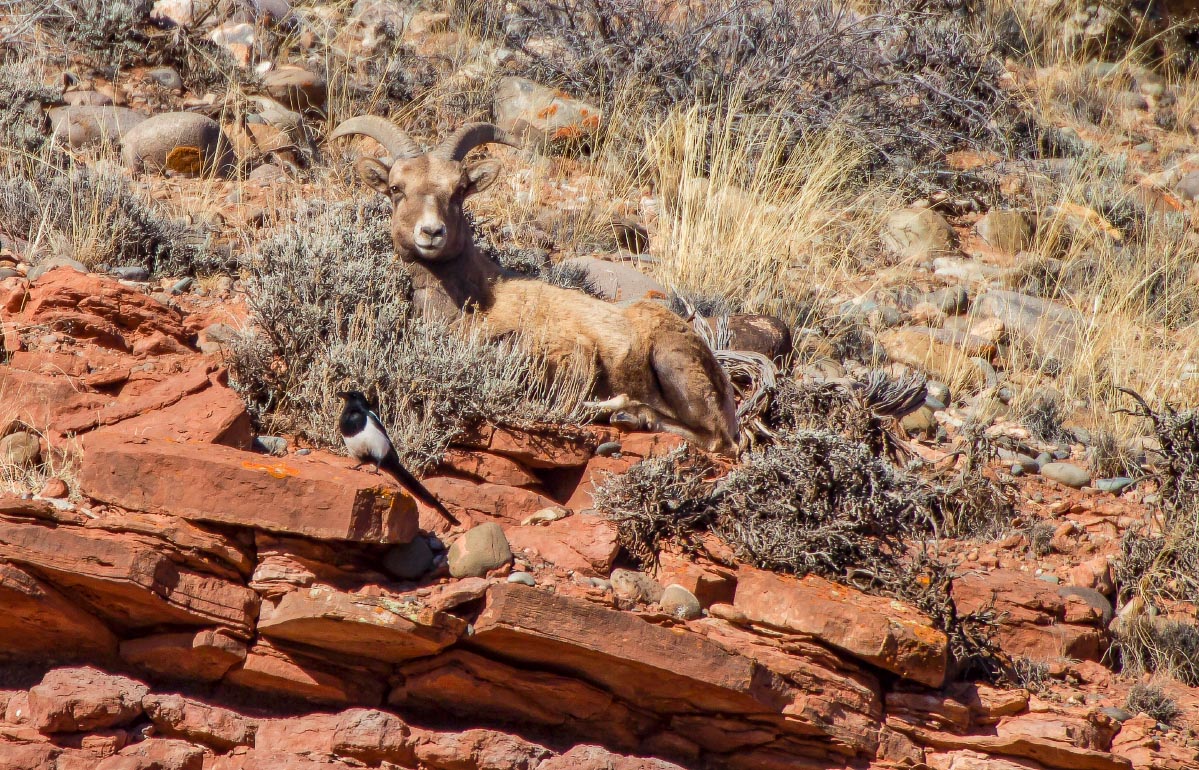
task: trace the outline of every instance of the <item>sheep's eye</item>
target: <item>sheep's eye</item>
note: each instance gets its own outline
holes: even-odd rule
[[[403,197],[403,192],[402,188],[398,185],[391,185],[390,188],[390,194],[394,197]]]

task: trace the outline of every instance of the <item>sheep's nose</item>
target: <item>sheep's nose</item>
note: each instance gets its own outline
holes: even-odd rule
[[[433,239],[444,236],[446,232],[446,228],[444,224],[439,224],[435,226],[429,225],[421,225],[420,227],[421,233]]]

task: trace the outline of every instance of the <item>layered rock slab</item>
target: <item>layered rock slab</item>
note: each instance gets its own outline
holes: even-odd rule
[[[109,658],[116,652],[117,639],[105,625],[54,589],[29,573],[10,564],[0,563],[0,636],[0,658],[45,658],[49,653],[62,658],[88,657],[95,659]]]
[[[476,621],[471,645],[493,658],[519,668],[516,686],[466,652],[453,652],[453,666],[441,665],[447,656],[414,664],[401,672],[406,684],[392,693],[392,703],[437,702],[447,693],[469,694],[473,702],[504,704],[503,690],[519,691],[535,677],[549,677],[543,698],[526,698],[508,710],[507,719],[537,723],[570,722],[575,734],[592,735],[615,748],[661,749],[673,757],[727,749],[730,744],[765,750],[780,749],[818,758],[873,756],[878,749],[882,710],[877,685],[868,675],[847,678],[836,657],[812,646],[799,652],[757,643],[757,636],[717,620],[702,628],[658,626],[632,614],[514,584],[491,586],[484,610]],[[589,697],[571,697],[569,709],[583,712],[571,717],[564,696],[553,694],[568,683]],[[821,713],[829,698],[841,704],[833,718]]]
[[[80,479],[81,490],[89,497],[133,510],[174,515],[194,520],[258,528],[316,538],[381,543],[410,542],[418,531],[418,515],[414,500],[403,491],[384,485],[377,478],[310,457],[273,458],[217,445],[197,445],[107,433],[88,437]]]
[[[1100,613],[1090,612],[1088,617],[1080,617],[1083,623],[1066,622],[1072,617],[1068,614],[1069,602],[1059,593],[1059,587],[1014,570],[996,570],[986,574],[967,574],[954,581],[952,591],[959,613],[969,613],[991,608],[1002,614],[1003,622],[996,628],[996,639],[1007,653],[1041,661],[1068,658],[1099,661],[1102,656],[1105,636]]]
[[[258,611],[258,597],[253,591],[219,576],[193,569],[185,564],[186,559],[161,540],[128,532],[112,532],[92,527],[76,526],[52,520],[15,518],[18,508],[0,506],[0,560],[30,568],[60,589],[69,591],[112,625],[122,628],[139,628],[167,624],[190,625],[222,624],[248,634]]]
[[[455,642],[466,629],[466,622],[452,615],[430,609],[416,596],[361,596],[335,590],[327,586],[314,586],[285,594],[276,602],[269,602],[264,605],[258,628],[263,635],[362,658],[391,662],[396,662],[434,654]]]
[[[835,648],[876,666],[929,686],[938,687],[944,682],[948,664],[948,641],[944,633],[932,627],[931,620],[916,610],[897,601],[871,596],[813,575],[798,579],[743,567],[739,572],[734,606],[752,622],[810,635]]]

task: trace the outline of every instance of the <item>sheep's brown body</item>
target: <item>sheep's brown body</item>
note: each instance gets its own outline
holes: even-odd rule
[[[359,173],[368,184],[391,197],[393,205],[392,237],[399,257],[407,264],[414,282],[414,302],[424,312],[450,319],[469,313],[482,315],[488,335],[499,336],[517,334],[556,369],[590,363],[595,372],[594,397],[608,400],[605,407],[646,428],[673,431],[710,450],[733,454],[738,444],[738,425],[730,381],[706,343],[680,318],[659,304],[645,300],[621,306],[535,280],[511,278],[475,248],[461,207],[465,198],[492,183],[499,168],[494,162],[462,163],[460,158],[482,141],[509,141],[492,126],[477,124],[463,128],[431,153],[414,154],[414,143],[393,126],[378,119],[356,118],[338,128],[333,137],[361,133],[381,141],[396,158],[389,167],[367,157],[359,160]]]

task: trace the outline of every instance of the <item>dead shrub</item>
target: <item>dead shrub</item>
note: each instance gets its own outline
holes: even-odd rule
[[[932,532],[927,490],[920,489],[914,478],[896,472],[864,445],[824,431],[795,431],[777,445],[751,453],[714,488],[710,504],[715,509],[712,530],[732,546],[740,559],[764,568],[803,574],[814,572],[828,576],[866,578],[865,583],[888,582],[892,575],[874,573],[898,562],[904,551],[903,540]]]
[[[10,153],[24,154],[31,157],[37,155],[45,145],[47,138],[46,121],[43,111],[44,106],[53,104],[61,98],[60,88],[42,86],[39,63],[31,57],[15,57],[0,59],[0,150]]]
[[[143,29],[150,21],[149,16],[152,3],[148,0],[64,0],[46,5],[34,0],[17,0],[17,6],[31,13],[40,13],[38,21],[73,53],[101,54],[115,64],[127,64],[129,58],[137,56],[143,51],[148,39]]]
[[[1126,701],[1126,708],[1134,714],[1144,713],[1161,723],[1171,724],[1182,712],[1177,703],[1158,687],[1142,683],[1137,683],[1131,688]]]
[[[90,267],[141,265],[158,274],[169,275],[193,274],[216,266],[200,236],[185,225],[165,215],[149,199],[135,191],[121,172],[100,165],[67,171],[25,175],[11,169],[0,171],[0,234],[35,243],[56,238],[56,249]]]
[[[260,420],[272,430],[298,433],[320,446],[339,445],[335,425],[341,407],[336,392],[357,388],[376,398],[403,461],[418,470],[437,461],[450,441],[466,429],[482,421],[522,427],[573,422],[588,379],[567,371],[550,377],[544,364],[521,353],[519,340],[489,341],[479,326],[467,323],[452,328],[411,313],[411,283],[401,264],[396,262],[388,228],[390,210],[384,200],[336,204],[313,202],[298,210],[295,220],[264,241],[248,263],[247,295],[255,324],[238,337],[232,361],[235,381]]]
[[[1051,679],[1049,667],[1047,663],[1024,656],[1018,656],[1012,660],[1007,672],[1006,679],[1013,685],[1030,691],[1034,693],[1044,693]]]
[[[1189,622],[1151,617],[1140,617],[1120,630],[1116,638],[1116,648],[1125,669],[1138,673],[1159,673],[1167,675],[1188,686],[1199,686],[1199,627]]]
[[[1090,452],[1089,461],[1092,475],[1098,478],[1128,476],[1133,476],[1139,473],[1139,466],[1132,450],[1110,431],[1102,430],[1095,433]]]
[[[1168,403],[1156,411],[1138,394],[1128,389],[1119,388],[1137,404],[1130,413],[1147,420],[1160,447],[1156,471],[1151,477],[1157,479],[1161,501],[1161,517],[1151,525],[1127,532],[1122,542],[1122,559],[1117,565],[1116,574],[1123,596],[1140,596],[1151,606],[1162,606],[1172,601],[1199,601],[1199,493],[1199,411],[1175,411]]]
[[[691,551],[703,549],[703,533],[715,535],[729,546],[738,561],[767,569],[802,575],[812,573],[874,593],[907,599],[927,614],[947,633],[959,671],[994,677],[1001,668],[1000,653],[991,646],[987,613],[959,617],[950,595],[953,567],[936,557],[927,544],[933,533],[947,527],[944,517],[946,491],[880,459],[866,445],[823,430],[795,429],[780,435],[776,444],[751,452],[722,479],[710,479],[716,469],[706,460],[683,449],[639,463],[623,474],[609,477],[594,491],[596,508],[616,523],[620,544],[645,566],[653,565],[661,548],[670,543]]]
[[[885,0],[864,13],[830,0],[804,4],[775,0],[693,5],[678,13],[679,6],[648,0],[556,0],[550,2],[472,3],[485,28],[500,34],[507,46],[523,54],[523,74],[603,102],[609,111],[631,97],[641,102],[645,126],[658,121],[679,104],[713,104],[729,94],[737,94],[746,116],[768,115],[783,122],[795,143],[835,129],[874,153],[870,167],[899,175],[956,147],[1002,144],[1012,108],[997,82],[1003,69],[944,3],[921,0]],[[628,136],[640,137],[640,124]]]
[[[1059,394],[1043,393],[1035,398],[1025,409],[1020,418],[1020,423],[1032,433],[1040,441],[1052,443],[1071,443],[1073,438],[1069,432],[1064,429],[1063,424],[1068,415]]]

